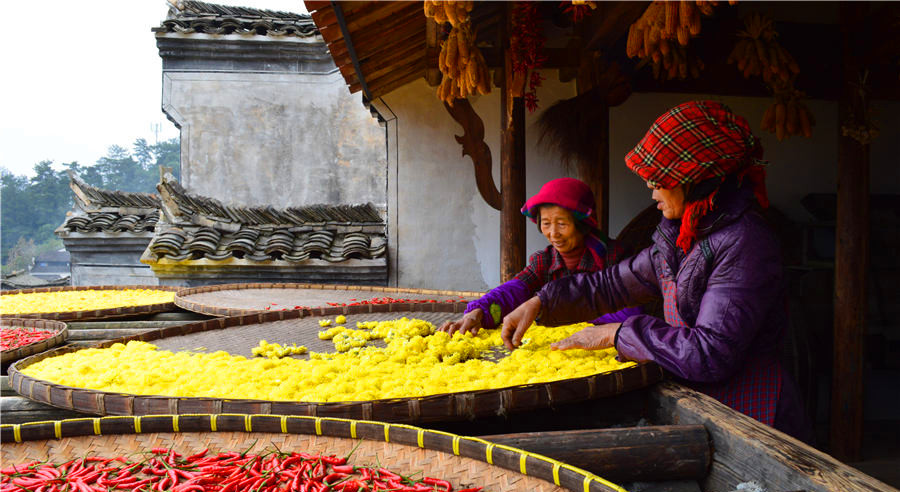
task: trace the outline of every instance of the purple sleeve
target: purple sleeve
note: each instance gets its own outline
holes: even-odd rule
[[[591,320],[602,314],[612,313],[627,307],[636,307],[660,296],[659,284],[651,258],[651,248],[647,248],[636,255],[597,272],[579,274],[559,279],[548,283],[538,293],[541,303],[540,323],[546,326],[555,326]]]
[[[762,326],[766,315],[780,296],[780,289],[772,288],[782,282],[780,254],[777,247],[755,238],[745,241],[738,247],[725,248],[721,255],[717,255],[705,291],[702,296],[696,321],[689,327],[672,326],[660,319],[648,315],[633,316],[623,323],[616,336],[616,347],[623,358],[639,361],[652,360],[678,377],[697,382],[716,382],[728,379],[743,365],[748,349]]]
[[[469,302],[466,308],[465,313],[478,309],[482,309],[482,326],[487,329],[492,329],[496,327],[490,311],[491,304],[496,304],[500,307],[501,318],[512,311],[522,303],[533,297],[534,293],[525,283],[520,280],[514,278],[492,289],[479,299]]]
[[[629,307],[616,312],[606,314],[590,322],[595,325],[610,323],[616,323],[623,322],[632,316],[642,314],[642,309],[638,307]]]

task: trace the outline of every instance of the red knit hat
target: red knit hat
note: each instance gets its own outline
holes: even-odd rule
[[[746,178],[751,184],[758,202],[764,208],[769,205],[765,185],[765,161],[761,161],[763,150],[759,140],[755,138],[745,118],[736,115],[724,104],[713,101],[691,101],[672,108],[656,120],[639,143],[625,158],[627,166],[650,185],[668,189],[687,184],[695,184],[713,178],[721,178],[734,174],[740,179]],[[700,218],[714,208],[713,200],[718,188],[704,198],[686,203],[677,244],[687,253],[696,236],[696,229]]]
[[[576,220],[580,220],[595,230],[598,224],[592,215],[595,207],[595,198],[589,186],[580,180],[573,178],[558,178],[545,183],[537,194],[528,199],[521,209],[522,213],[537,224],[537,210],[538,206],[546,204],[558,205],[572,212]]]

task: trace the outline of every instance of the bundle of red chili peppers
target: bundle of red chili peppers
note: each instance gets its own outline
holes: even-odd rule
[[[3,328],[0,332],[0,349],[4,351],[13,349],[49,338],[57,334],[53,331],[19,328]]]
[[[381,467],[371,468],[348,465],[346,458],[297,452],[290,453],[272,452],[260,455],[232,452],[209,454],[208,449],[187,457],[166,448],[153,448],[146,460],[135,462],[121,456],[113,458],[90,457],[68,461],[60,465],[38,462],[4,468],[0,472],[0,492],[9,492],[26,490],[37,492],[105,492],[115,490],[128,490],[134,492],[202,492],[206,491],[223,492],[314,492],[337,491],[352,492],[373,491],[420,492],[453,492],[452,485],[447,481],[429,477],[418,479],[403,476]],[[462,489],[456,492],[479,492],[481,487]]]
[[[534,2],[519,1],[515,3],[512,12],[512,26],[513,32],[510,38],[510,50],[512,54],[512,68],[513,72],[526,74],[528,88],[523,94],[525,106],[529,112],[534,112],[538,108],[537,88],[540,87],[544,78],[538,71],[546,61],[546,57],[542,52],[546,40],[542,33],[542,20],[538,4]]]

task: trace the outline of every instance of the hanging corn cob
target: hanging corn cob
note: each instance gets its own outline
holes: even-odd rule
[[[799,67],[795,60],[777,41],[778,34],[771,18],[757,13],[751,13],[744,18],[744,29],[736,33],[739,39],[727,60],[729,64],[735,64],[744,77],[760,76],[774,94],[775,100],[764,114],[761,124],[761,129],[775,134],[780,141],[792,136],[801,135],[811,138],[811,129],[815,122],[812,113],[801,101],[805,96],[804,92],[794,89],[794,80],[799,72]]]
[[[745,19],[745,28],[737,33],[739,39],[727,60],[729,64],[736,63],[738,69],[746,78],[750,76],[761,76],[767,84],[773,84],[776,78],[786,82],[799,73],[799,67],[795,60],[776,40],[778,34],[775,30],[772,19],[757,13],[751,13]]]
[[[811,130],[815,123],[813,115],[801,100],[806,96],[803,92],[793,89],[789,89],[775,94],[775,101],[765,112],[760,126],[764,130],[776,134],[779,142],[791,136],[802,135],[807,138],[811,137]]]
[[[469,14],[474,6],[473,1],[448,1],[424,0],[424,14],[441,24],[449,21],[452,27],[446,39],[442,43],[439,58],[439,68],[444,77],[437,89],[438,98],[452,106],[455,99],[466,98],[470,95],[479,94],[488,94],[490,90],[490,80],[489,71],[482,54],[475,44],[476,37],[472,27]]]
[[[627,40],[626,52],[629,57],[640,57],[653,66],[654,77],[669,79],[677,77],[685,79],[688,75],[697,78],[704,64],[684,48],[688,46],[690,38],[699,35],[701,28],[701,15],[712,16],[714,6],[718,5],[718,1],[692,0],[670,1],[657,0],[652,2],[642,16],[630,27]]]

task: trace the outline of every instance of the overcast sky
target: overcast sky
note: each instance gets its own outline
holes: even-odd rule
[[[83,165],[92,165],[107,152],[108,146],[117,145],[130,149],[136,139],[142,137],[151,142],[177,137],[179,131],[161,112],[161,62],[151,28],[160,25],[169,7],[164,0],[92,0],[84,2],[68,0],[4,1],[3,14],[5,21],[0,37],[5,65],[0,102],[0,166],[18,175],[33,175],[33,165],[45,159],[57,163],[76,161]],[[222,0],[214,3],[305,13],[302,0]]]

